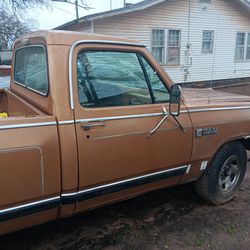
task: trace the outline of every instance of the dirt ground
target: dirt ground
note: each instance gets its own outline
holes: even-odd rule
[[[228,86],[220,87],[218,88],[217,86],[216,90],[221,91],[229,92],[230,93],[241,94],[245,95],[250,96],[250,81],[249,83],[241,84],[242,85]]]
[[[232,201],[222,206],[213,206],[208,204],[198,197],[195,192],[192,184],[185,185],[169,189],[162,190],[146,194],[140,197],[98,209],[70,218],[48,223],[11,234],[0,238],[0,249],[52,249],[82,249],[131,250],[136,249],[140,250],[157,249],[226,249],[231,250],[250,249],[250,162],[246,177],[240,189]]]

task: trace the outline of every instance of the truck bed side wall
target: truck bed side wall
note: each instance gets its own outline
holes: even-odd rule
[[[0,233],[8,228],[9,221],[13,221],[21,215],[28,215],[34,213],[34,209],[40,212],[46,211],[47,207],[38,207],[46,204],[39,203],[47,199],[53,199],[60,196],[61,181],[60,178],[60,165],[58,135],[56,123],[54,117],[40,117],[38,118],[14,119],[4,119],[0,120],[0,164],[1,168],[0,183],[0,217],[1,221]],[[17,223],[15,227],[22,226]],[[54,220],[58,215],[54,214]],[[32,204],[36,201],[39,204]]]

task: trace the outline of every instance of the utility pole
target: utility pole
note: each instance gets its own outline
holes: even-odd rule
[[[63,2],[75,5],[76,17],[77,22],[79,18],[79,12],[78,7],[82,8],[86,10],[92,9],[91,8],[87,6],[88,5],[84,3],[84,1],[82,2],[86,5],[80,5],[78,2],[78,0],[76,0],[73,2],[72,2],[69,0],[52,0],[50,1],[59,2]]]
[[[79,17],[78,6],[78,0],[75,0],[75,4],[76,14],[76,18],[78,21]]]
[[[110,0],[110,8],[112,11],[112,0]]]

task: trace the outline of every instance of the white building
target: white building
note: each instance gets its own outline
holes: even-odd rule
[[[130,4],[123,8],[82,17],[77,21],[75,20],[56,28],[57,29],[91,32],[124,37],[135,39],[145,44],[162,65],[176,83],[218,80],[223,79],[246,78],[250,77],[250,6],[248,0],[145,0],[136,4]]]

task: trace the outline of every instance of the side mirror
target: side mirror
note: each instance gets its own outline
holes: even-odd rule
[[[180,110],[181,93],[181,87],[178,85],[172,85],[171,89],[170,98],[169,110],[171,115],[175,116],[179,116]]]

